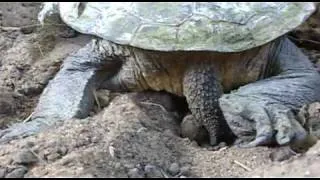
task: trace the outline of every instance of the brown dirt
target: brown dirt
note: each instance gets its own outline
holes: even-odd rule
[[[157,93],[141,94],[132,93],[118,96],[113,99],[108,107],[94,116],[83,120],[73,120],[67,121],[61,125],[37,136],[15,141],[2,147],[0,151],[0,166],[5,167],[7,171],[20,167],[15,160],[20,155],[22,151],[29,150],[33,152],[39,157],[38,164],[29,165],[29,170],[25,177],[81,177],[85,176],[96,177],[135,177],[131,173],[132,169],[137,168],[140,172],[135,176],[147,176],[144,170],[145,166],[150,165],[156,166],[158,170],[169,176],[175,174],[170,174],[170,166],[174,163],[178,163],[180,170],[184,168],[190,169],[182,175],[196,177],[207,177],[218,176],[225,177],[229,176],[236,177],[240,177],[248,171],[233,161],[237,161],[246,165],[251,169],[262,165],[269,162],[269,154],[274,149],[263,147],[248,149],[240,149],[233,147],[216,151],[210,151],[185,138],[179,137],[179,121],[176,117],[177,112],[172,112],[164,105],[159,106],[157,101],[152,101],[152,99],[168,99],[167,103],[171,101],[168,95]],[[66,153],[61,154],[59,149],[65,149]],[[156,113],[149,114],[151,109]],[[29,146],[26,144],[34,144],[34,146]],[[150,100],[143,100],[147,97]]]
[[[320,158],[320,142],[319,142],[311,148],[307,153],[297,156],[293,157],[290,159],[286,161],[280,162],[275,162],[271,164],[267,164],[256,169],[255,171],[248,173],[248,176],[257,177],[320,177],[320,170],[319,172],[320,164],[319,162]]]
[[[1,56],[0,63],[0,87],[2,91],[0,98],[0,107],[5,106],[9,101],[12,107],[6,112],[1,109],[0,117],[4,116],[0,121],[0,128],[6,127],[10,121],[15,122],[27,118],[31,113],[38,99],[39,95],[45,86],[58,70],[63,59],[69,54],[75,51],[85,44],[90,39],[86,36],[81,35],[75,38],[62,38],[56,35],[56,31],[61,31],[61,27],[50,27],[50,30],[44,31],[40,31],[40,27],[35,26],[27,31],[25,29],[17,30],[10,30],[18,27],[37,24],[36,19],[40,3],[13,3],[2,3],[0,7],[0,52]]]
[[[182,117],[185,113],[178,112],[183,104],[168,94],[151,92],[143,93],[113,94],[114,98],[110,100],[108,91],[98,91],[99,100],[102,104],[102,110],[95,108],[95,113],[83,120],[71,119],[35,136],[12,141],[0,147],[0,177],[161,177],[182,177],[234,177],[257,176],[320,176],[316,170],[320,165],[317,159],[319,155],[319,143],[305,154],[291,158],[280,163],[270,161],[270,155],[283,149],[279,148],[260,147],[247,149],[240,149],[236,147],[225,147],[217,151],[211,151],[185,138],[180,137],[180,124]],[[0,31],[0,92],[0,127],[5,128],[8,124],[25,119],[32,111],[44,87],[59,69],[62,60],[69,54],[76,51],[89,40],[89,36],[79,35],[69,38],[57,35],[64,30],[53,26],[44,30],[39,27],[12,31],[4,28]],[[37,24],[35,19],[39,8],[39,3],[2,3],[0,7],[0,26],[13,27]],[[320,61],[316,55],[318,51],[312,51],[308,48],[309,55],[314,55],[314,61]]]

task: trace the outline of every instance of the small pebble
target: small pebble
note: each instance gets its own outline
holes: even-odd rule
[[[6,173],[6,168],[0,168],[0,178],[4,178]]]
[[[142,166],[139,162],[138,165],[137,163],[135,167],[139,169],[142,169]]]
[[[180,169],[178,164],[176,163],[172,163],[170,166],[169,170],[170,174],[174,176],[175,175],[179,173]]]
[[[307,170],[304,174],[305,176],[309,176],[311,174],[310,171]]]
[[[181,178],[187,178],[187,177],[182,175],[182,176],[179,177]]]
[[[23,149],[27,148],[31,148],[35,145],[34,142],[28,141],[27,142],[20,144],[19,148]]]
[[[188,175],[190,172],[190,167],[188,166],[184,166],[180,168],[180,173],[184,175]]]
[[[225,142],[220,142],[218,146],[221,148],[228,146],[227,145],[227,143]]]
[[[95,176],[91,174],[85,174],[87,175],[82,175],[81,178],[94,178]]]
[[[58,148],[57,153],[58,153],[63,156],[63,155],[67,154],[68,150],[65,146],[61,146],[63,147]]]
[[[30,34],[34,32],[35,31],[35,27],[24,27],[19,30],[24,34]]]
[[[19,167],[15,169],[6,175],[5,178],[23,178],[24,176],[24,174],[26,174],[28,169],[25,167]]]
[[[207,147],[208,152],[209,151],[218,151],[220,149],[219,145],[215,145],[217,146],[213,146]]]
[[[133,169],[135,167],[134,164],[125,164],[124,167],[128,169]]]
[[[279,162],[290,159],[291,157],[295,155],[295,154],[292,150],[291,151],[289,147],[283,147],[285,148],[281,148],[276,151],[275,151],[271,153],[270,152],[269,158],[273,161],[277,161]]]
[[[128,176],[131,178],[140,178],[145,177],[140,173],[138,168],[134,168],[130,170],[129,169]]]
[[[31,141],[29,141],[25,144],[27,144],[27,146],[31,148],[31,147],[35,146],[35,143]]]
[[[14,157],[14,162],[18,164],[30,164],[38,162],[38,158],[29,150],[22,150],[18,155]]]
[[[63,158],[60,163],[62,164],[60,165],[64,165],[62,166],[70,164],[73,160],[73,159],[66,157],[68,158]]]
[[[54,161],[60,158],[61,156],[61,155],[57,153],[53,153],[47,156],[47,160],[52,161]]]
[[[144,168],[144,170],[146,174],[147,177],[152,178],[163,178],[163,176],[160,170],[160,169],[153,165],[147,164]]]
[[[115,165],[116,170],[117,169],[121,168],[121,165],[118,161]]]
[[[110,96],[110,91],[108,90],[100,90],[96,92],[98,93],[97,94],[98,98],[101,108],[105,107],[109,105],[111,99]]]
[[[199,147],[199,145],[196,141],[192,141],[191,144],[192,147]]]

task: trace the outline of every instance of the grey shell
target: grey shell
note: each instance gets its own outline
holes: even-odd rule
[[[67,24],[79,32],[98,36],[118,44],[128,45],[150,50],[167,51],[203,51],[205,50],[223,52],[237,52],[245,50],[265,44],[290,31],[298,26],[303,22],[315,11],[315,7],[314,3],[308,2],[90,2],[86,3],[83,10],[79,10],[80,2],[59,2],[58,7],[62,20]]]

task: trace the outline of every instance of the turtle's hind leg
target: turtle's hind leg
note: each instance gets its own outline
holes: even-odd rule
[[[222,113],[220,108],[218,98],[223,94],[223,90],[221,84],[215,71],[213,67],[204,62],[198,62],[191,65],[190,66],[185,73],[183,83],[183,92],[187,100],[188,105],[191,112],[196,121],[197,121],[205,127],[209,134],[210,141],[210,145],[217,145],[220,138],[224,137],[223,133],[229,132],[229,130]]]

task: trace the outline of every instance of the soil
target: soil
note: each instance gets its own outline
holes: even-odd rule
[[[41,28],[38,24],[36,17],[39,10],[40,3],[13,3],[2,3],[0,9],[0,52],[1,56],[0,63],[0,87],[1,91],[0,100],[0,107],[6,106],[8,108],[1,109],[0,116],[0,128],[5,128],[10,122],[23,120],[31,114],[40,94],[45,86],[58,70],[64,58],[81,47],[88,42],[89,36],[80,35],[74,38],[63,38],[58,36],[56,32],[63,32],[63,28],[52,26],[49,28]],[[32,26],[27,30],[21,27]]]
[[[186,104],[183,100],[163,92],[126,93],[118,94],[103,90],[97,91],[99,106],[95,107],[90,117],[83,119],[71,119],[57,124],[48,131],[22,139],[15,140],[0,146],[0,177],[167,177],[244,177],[297,176],[302,177],[319,176],[319,142],[306,153],[285,157],[292,152],[285,147],[260,147],[245,149],[225,145],[215,150],[199,145],[195,142],[181,137],[180,126],[182,118],[187,113]],[[90,40],[90,37],[70,31],[67,27],[61,26],[39,27],[36,18],[41,3],[2,3],[0,7],[0,97],[0,128],[4,129],[12,123],[20,122],[27,118],[32,112],[44,87],[59,69],[64,58],[76,51]],[[299,44],[314,63],[317,65],[320,57],[317,48],[304,47]],[[309,26],[307,22],[299,28],[299,33],[292,33],[295,38],[299,38],[307,32],[311,32],[310,28],[318,28],[318,26]],[[320,18],[320,13],[315,13],[314,18]],[[317,40],[310,36],[302,37]]]

